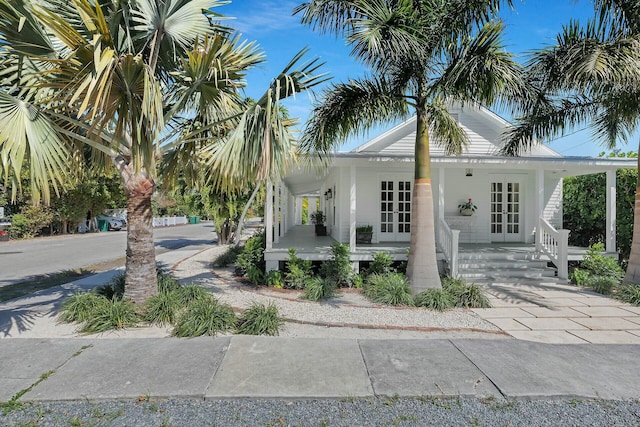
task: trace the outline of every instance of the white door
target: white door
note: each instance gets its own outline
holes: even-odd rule
[[[380,208],[379,241],[410,241],[411,213],[412,180],[387,179],[381,179],[380,186]]]
[[[500,179],[493,178],[491,182],[490,196],[491,198],[491,240],[494,242],[518,242],[522,241],[523,202],[524,200],[522,192],[523,188],[522,181],[510,178]]]

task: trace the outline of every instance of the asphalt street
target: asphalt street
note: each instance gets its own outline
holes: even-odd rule
[[[104,262],[115,260],[125,256],[126,244],[126,230],[62,236],[57,236],[6,242],[0,242],[0,287],[10,284],[26,280],[34,276],[49,274],[70,269],[82,268]],[[198,224],[193,224],[171,227],[161,227],[153,229],[157,255],[170,250],[185,248],[196,249],[203,248],[216,242],[216,236],[211,222],[202,222]]]

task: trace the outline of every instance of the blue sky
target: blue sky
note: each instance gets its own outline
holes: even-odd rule
[[[257,41],[267,56],[267,62],[248,75],[247,96],[259,97],[264,91],[268,83],[290,60],[300,49],[310,47],[309,58],[318,57],[325,63],[324,70],[330,74],[334,82],[344,81],[351,77],[361,77],[366,69],[349,56],[349,49],[341,39],[319,34],[299,24],[299,17],[291,15],[292,9],[303,1],[294,0],[233,0],[230,4],[216,8],[216,12],[235,19],[225,23],[241,32],[244,38]],[[556,35],[563,25],[575,18],[585,23],[594,8],[589,0],[514,0],[515,11],[505,10],[501,14],[506,26],[506,43],[509,50],[523,60],[526,52],[554,43]],[[564,155],[596,155],[603,150],[587,129],[558,140],[550,142],[549,146]],[[302,125],[308,116],[312,101],[308,94],[299,94],[294,101],[286,103],[292,116],[300,118]],[[367,136],[353,139],[339,149],[350,150],[383,130],[374,128]],[[620,147],[625,151],[635,149],[635,145]]]

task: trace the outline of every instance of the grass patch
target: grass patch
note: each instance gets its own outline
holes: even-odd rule
[[[264,335],[275,336],[279,335],[279,330],[284,322],[279,314],[276,306],[272,304],[264,305],[253,303],[251,307],[244,311],[238,320],[236,330],[238,334],[253,335]]]
[[[443,289],[451,295],[455,306],[465,308],[489,308],[491,305],[482,288],[475,284],[469,284],[463,279],[454,279],[450,277],[446,277],[442,279]]]
[[[312,301],[316,301],[329,298],[335,295],[336,288],[336,284],[332,281],[324,278],[318,277],[313,277],[307,281],[303,298]]]
[[[103,296],[93,292],[84,292],[75,294],[66,299],[63,304],[60,311],[59,320],[65,323],[71,323],[75,322],[82,323],[92,316],[105,299]]]
[[[116,299],[108,300],[105,298],[99,298],[99,304],[85,320],[79,331],[85,333],[98,333],[135,326],[141,321],[140,317],[136,311],[136,307],[130,302],[126,300],[120,300]]]
[[[415,297],[414,301],[416,306],[438,311],[444,311],[454,307],[454,300],[452,295],[444,289],[427,289]]]
[[[235,314],[230,306],[224,304],[220,304],[213,296],[206,299],[197,299],[191,302],[183,313],[179,316],[172,333],[174,336],[183,337],[195,337],[204,335],[213,336],[231,330],[235,325],[236,319]]]

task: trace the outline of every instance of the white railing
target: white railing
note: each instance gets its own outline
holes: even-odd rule
[[[188,220],[186,216],[182,216],[178,217],[174,216],[175,217],[153,217],[153,227],[160,227],[187,224]]]
[[[439,218],[438,235],[438,242],[448,264],[451,277],[457,278],[458,274],[458,263],[459,241],[459,230],[452,230],[443,218]]]
[[[539,218],[540,230],[540,248],[543,253],[547,255],[556,266],[558,270],[558,277],[564,279],[568,279],[568,242],[569,230],[556,230],[548,221],[543,218]]]

